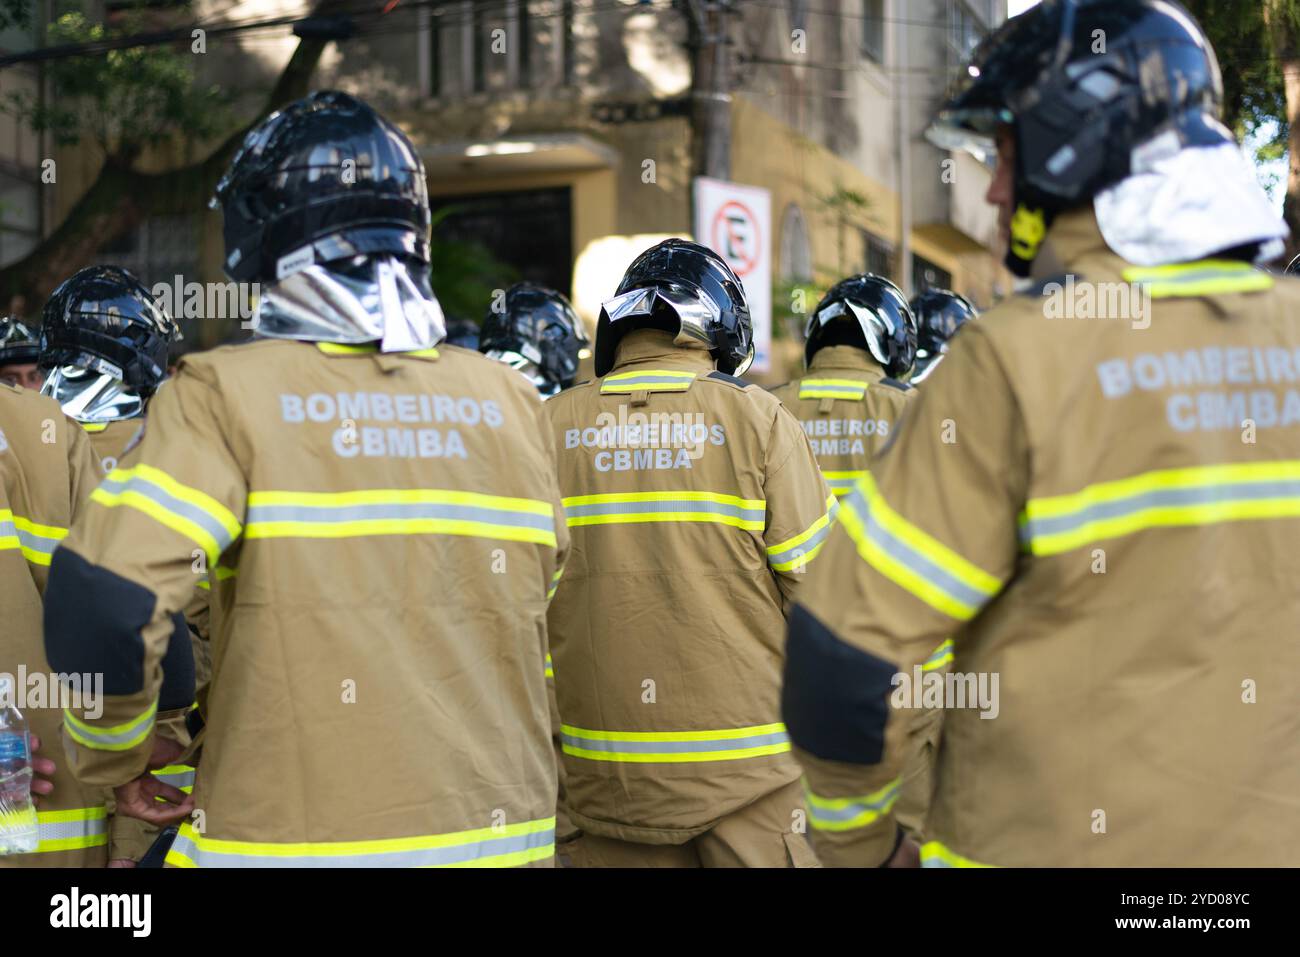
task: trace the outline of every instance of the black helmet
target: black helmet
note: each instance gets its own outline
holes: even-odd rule
[[[1170,0],[1044,0],[1041,4],[1006,22],[977,47],[960,88],[940,112],[928,136],[944,148],[968,147],[981,140],[987,150],[999,125],[1012,125],[1016,151],[1014,213],[1007,264],[1016,275],[1026,276],[1055,214],[1090,201],[1097,193],[1144,169],[1154,160],[1190,147],[1236,143],[1219,119],[1223,95],[1220,71],[1213,49],[1195,20],[1182,6]]]
[[[947,350],[947,342],[965,322],[977,318],[978,312],[969,300],[957,293],[946,289],[930,288],[914,297],[910,304],[917,326],[917,343],[916,366],[913,381],[919,381]]]
[[[37,363],[39,351],[39,340],[29,327],[14,317],[0,318],[0,365]]]
[[[741,281],[719,255],[707,247],[681,239],[668,239],[645,251],[627,268],[614,297],[603,304],[597,327],[595,349],[595,374],[602,377],[613,367],[618,342],[628,330],[640,327],[663,328],[675,332],[678,344],[701,343],[709,349],[720,371],[735,375],[743,374],[753,360],[753,334],[749,309]]]
[[[91,266],[79,271],[55,288],[44,309],[40,341],[39,365],[46,368],[74,367],[110,377],[144,397],[150,396],[166,376],[169,346],[180,334],[173,319],[157,304],[146,287],[127,270],[113,266]]]
[[[555,290],[529,282],[519,282],[505,291],[504,311],[489,310],[482,323],[479,345],[480,351],[509,364],[530,378],[543,395],[550,395],[572,385],[577,372],[581,349],[589,343],[583,324],[566,298]]]
[[[306,265],[373,253],[409,256],[427,264],[430,217],[424,166],[414,146],[401,130],[356,98],[341,92],[318,91],[275,112],[250,131],[217,188],[213,203],[223,211],[227,274],[236,281],[273,282]]]
[[[868,351],[890,377],[901,378],[912,368],[917,348],[917,325],[906,298],[900,289],[889,280],[871,273],[843,279],[830,289],[809,319],[805,331],[805,360],[808,364],[821,348],[834,345],[852,345]]]
[[[445,343],[475,351],[479,350],[480,334],[479,326],[474,320],[455,317],[447,317]]]

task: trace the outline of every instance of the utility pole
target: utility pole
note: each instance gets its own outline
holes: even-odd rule
[[[734,0],[681,0],[687,14],[690,31],[690,45],[693,55],[691,118],[692,140],[692,171],[694,175],[726,180],[731,179],[731,69],[728,33],[729,22],[734,9]]]

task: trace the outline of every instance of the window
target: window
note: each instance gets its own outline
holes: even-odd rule
[[[885,46],[885,0],[863,0],[862,9],[862,53],[879,64],[884,62]]]
[[[561,11],[562,35],[561,39],[563,63],[562,81],[565,86],[570,86],[574,83],[576,70],[574,24],[574,5],[573,0],[562,0]]]
[[[950,50],[955,65],[961,65],[966,63],[985,33],[985,27],[964,0],[951,0],[949,20],[950,24],[949,41]]]
[[[95,257],[99,263],[122,266],[132,272],[149,288],[158,283],[173,284],[177,275],[182,276],[182,283],[199,281],[199,217],[194,214],[151,216],[135,230],[103,246]]]
[[[913,272],[912,279],[913,293],[918,294],[930,288],[952,289],[952,274],[918,255],[913,255]]]
[[[429,95],[435,98],[441,96],[443,92],[442,71],[443,56],[441,46],[443,37],[442,20],[443,15],[442,4],[435,4],[429,15],[428,39],[429,59]]]
[[[894,260],[893,249],[889,244],[869,233],[863,232],[866,254],[866,272],[876,275],[892,279],[894,268]]]
[[[518,0],[517,38],[516,42],[518,51],[518,73],[520,86],[525,89],[532,87],[531,60],[532,28],[531,17],[528,0]]]

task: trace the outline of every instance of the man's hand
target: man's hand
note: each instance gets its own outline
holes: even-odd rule
[[[54,788],[52,777],[56,771],[56,763],[49,758],[37,757],[37,753],[41,747],[41,742],[37,734],[31,734],[30,739],[32,754],[31,764],[34,774],[31,785],[34,803],[39,804],[37,797],[50,795]]]
[[[180,743],[160,736],[155,736],[146,772],[132,781],[114,789],[117,814],[136,818],[160,826],[173,824],[189,816],[194,808],[193,796],[154,777],[149,770],[165,767],[174,762],[186,750]]]

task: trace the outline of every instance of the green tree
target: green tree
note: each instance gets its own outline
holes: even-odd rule
[[[1224,120],[1240,138],[1250,135],[1264,135],[1264,141],[1257,150],[1259,161],[1277,160],[1289,152],[1284,216],[1291,232],[1290,255],[1300,249],[1300,46],[1300,0],[1184,0],[1205,29],[1217,53],[1223,74],[1225,98]]]
[[[174,45],[135,47],[48,61],[45,69],[55,95],[45,102],[10,96],[3,107],[34,127],[48,131],[60,144],[91,140],[101,147],[105,159],[95,179],[65,217],[27,256],[0,270],[0,308],[17,296],[29,303],[41,303],[58,282],[94,258],[99,248],[131,232],[152,215],[201,212],[251,124],[235,123],[225,95],[198,82],[189,38]],[[307,93],[312,74],[329,40],[313,36],[301,39],[253,120]],[[129,36],[136,25],[131,19],[109,26],[74,12],[49,25],[45,45]],[[161,172],[141,169],[140,157],[159,146],[172,147],[171,156],[206,148],[206,156]],[[0,0],[0,26],[33,22],[35,0]],[[325,15],[340,10],[344,0],[318,0],[312,12]]]

